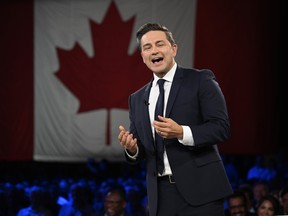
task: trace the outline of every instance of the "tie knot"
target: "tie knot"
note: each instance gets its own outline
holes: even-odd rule
[[[157,82],[159,86],[159,87],[163,88],[165,80],[166,79],[159,79]]]

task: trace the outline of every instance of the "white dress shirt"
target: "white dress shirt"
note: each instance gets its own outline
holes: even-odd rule
[[[159,93],[159,88],[157,82],[159,78],[154,74],[153,73],[154,78],[150,92],[149,99],[149,113],[151,125],[151,128],[154,138],[155,134],[154,136],[155,131],[153,125],[152,126],[154,119],[154,113]],[[164,110],[163,112],[165,117],[167,101],[168,101],[170,91],[175,73],[176,72],[177,64],[175,63],[173,67],[170,70],[163,78],[164,80],[165,78],[164,89],[164,97],[165,95],[164,102]],[[187,126],[181,125],[183,129],[183,139],[178,141],[184,145],[190,146],[194,146],[194,141],[193,137],[192,132],[189,126]],[[164,147],[164,171],[162,175],[171,175],[172,173],[167,156],[166,152]],[[137,153],[133,156],[129,155],[127,151],[126,152],[130,158],[132,158],[136,159],[136,158],[138,154],[138,150],[137,148]]]

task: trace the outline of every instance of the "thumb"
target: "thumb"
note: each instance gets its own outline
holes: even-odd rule
[[[119,128],[120,131],[125,131],[125,130],[124,126],[120,125]]]

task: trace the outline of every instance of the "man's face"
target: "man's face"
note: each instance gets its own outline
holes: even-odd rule
[[[111,193],[110,191],[106,197],[104,204],[105,211],[107,215],[108,216],[118,216],[122,214],[126,205],[126,204],[125,200],[121,199],[121,197],[116,193]]]
[[[262,197],[267,195],[268,192],[267,189],[266,185],[262,184],[257,184],[259,185],[255,185],[253,189],[253,192],[255,201],[259,201]]]
[[[240,198],[231,198],[229,201],[229,209],[231,216],[246,216],[247,209],[246,208],[244,201]]]
[[[174,57],[176,56],[177,50],[177,45],[175,44],[172,46],[169,41],[168,41],[164,32],[160,31],[150,31],[145,34],[141,39],[141,54],[143,61],[149,69],[159,77],[162,77],[171,69],[175,62]]]

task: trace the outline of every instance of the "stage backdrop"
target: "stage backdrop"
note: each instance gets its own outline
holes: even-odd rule
[[[231,120],[232,134],[230,141],[219,145],[220,152],[230,154],[261,154],[274,152],[277,148],[277,116],[275,104],[276,73],[273,69],[275,62],[274,54],[276,50],[274,42],[277,38],[274,14],[275,6],[271,1],[187,0],[81,0],[48,0],[10,1],[0,2],[0,18],[1,22],[0,47],[1,60],[0,71],[0,110],[1,114],[0,129],[0,160],[72,161],[83,161],[89,158],[116,160],[123,160],[123,151],[117,142],[118,126],[123,123],[128,129],[128,96],[151,79],[152,75],[143,63],[137,48],[135,35],[138,28],[146,22],[158,22],[167,26],[174,34],[178,47],[177,63],[185,67],[210,68],[215,74],[225,95]]]

